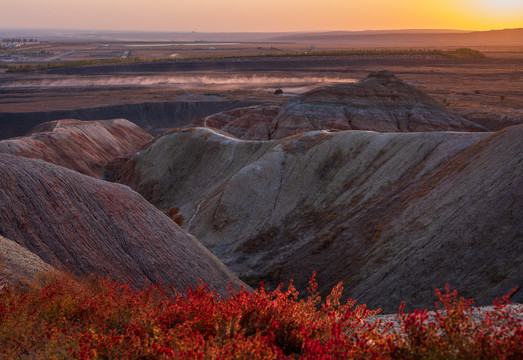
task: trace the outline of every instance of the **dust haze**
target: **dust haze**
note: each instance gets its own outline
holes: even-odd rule
[[[357,79],[328,76],[304,76],[300,77],[270,76],[257,75],[259,76],[210,76],[109,76],[69,77],[65,78],[58,76],[50,78],[40,79],[15,80],[0,82],[0,89],[25,88],[68,87],[86,87],[139,86],[151,86],[155,85],[168,87],[191,88],[201,87],[216,90],[248,89],[255,90],[269,90],[275,88],[280,88],[295,93],[300,93],[317,86],[345,82],[355,82]]]

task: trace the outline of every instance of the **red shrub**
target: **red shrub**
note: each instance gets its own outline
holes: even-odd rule
[[[520,359],[523,351],[523,333],[521,321],[514,317],[514,311],[506,307],[508,297],[495,303],[495,309],[476,319],[470,301],[459,297],[447,287],[445,293],[436,290],[442,310],[430,313],[425,309],[406,315],[401,307],[398,317],[399,327],[395,331],[393,325],[366,319],[369,315],[377,314],[351,300],[344,304],[339,303],[342,289],[341,282],[323,302],[318,294],[314,273],[309,286],[309,298],[304,301],[298,299],[298,293],[292,284],[285,291],[280,288],[267,294],[263,286],[251,293],[244,290],[231,293],[229,297],[222,298],[202,284],[183,295],[172,288],[153,286],[137,291],[130,289],[128,284],[117,284],[107,280],[92,280],[76,281],[66,277],[55,278],[45,288],[24,290],[14,287],[6,287],[0,290],[0,355],[4,358],[64,358],[87,359],[109,358],[158,359],[184,358],[199,359],[297,359],[357,359],[474,358]]]

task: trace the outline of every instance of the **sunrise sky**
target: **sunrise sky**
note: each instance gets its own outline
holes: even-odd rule
[[[523,0],[321,0],[124,0],[0,0],[0,28],[33,28],[121,30],[184,31],[215,32],[258,32],[392,29],[441,29],[484,30],[523,27]]]

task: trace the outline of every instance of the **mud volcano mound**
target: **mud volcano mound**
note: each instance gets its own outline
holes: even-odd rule
[[[178,289],[184,290],[189,286],[198,286],[200,278],[221,293],[226,293],[230,281],[238,282],[236,277],[196,239],[183,231],[171,220],[135,192],[125,186],[105,182],[46,162],[0,153],[0,235],[15,242],[38,256],[46,263],[58,269],[66,269],[80,275],[96,274],[124,282],[129,281],[135,288],[150,282],[168,284],[175,282]]]
[[[124,119],[94,121],[64,120],[53,121],[41,124],[30,131],[27,136],[4,140],[0,141],[0,153],[6,153],[31,158],[40,159],[75,170],[81,173],[100,178],[102,166],[108,161],[118,156],[135,152],[145,145],[153,137],[138,126]]]
[[[255,286],[261,279],[271,286],[293,279],[300,290],[305,291],[310,274],[316,269],[321,291],[325,296],[338,281],[343,280],[347,289],[346,295],[372,306],[395,312],[402,299],[415,308],[431,306],[435,299],[433,289],[448,283],[481,305],[491,304],[495,297],[502,296],[514,286],[523,284],[523,243],[521,219],[523,215],[523,154],[521,150],[522,124],[494,133],[427,132],[423,133],[381,133],[362,131],[325,132],[315,131],[275,141],[244,141],[211,129],[199,128],[174,131],[158,138],[122,166],[117,179],[135,189],[160,209],[178,208],[184,219],[183,228],[196,236],[242,279]],[[523,301],[523,291],[515,295],[514,301]]]
[[[451,113],[439,102],[396,77],[388,71],[373,72],[366,78],[356,83],[344,83],[317,88],[290,99],[281,106],[273,105],[262,105],[233,110],[209,116],[196,122],[195,125],[217,128],[228,132],[241,139],[255,139],[259,140],[278,139],[308,131],[327,129],[332,130],[370,130],[380,132],[472,131],[487,131],[483,127]]]

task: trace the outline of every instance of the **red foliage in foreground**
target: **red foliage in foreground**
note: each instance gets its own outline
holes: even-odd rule
[[[13,287],[5,287],[0,290],[0,355],[4,358],[145,359],[179,358],[202,359],[386,359],[417,359],[421,358],[464,359],[488,358],[521,359],[523,354],[523,327],[520,319],[515,319],[513,311],[506,307],[508,297],[496,303],[494,309],[478,320],[472,316],[471,301],[465,300],[447,288],[444,294],[436,291],[443,309],[430,315],[426,309],[405,315],[401,306],[398,318],[399,326],[364,319],[375,314],[352,300],[340,305],[341,284],[322,302],[316,290],[317,286],[313,274],[307,300],[299,300],[297,291],[292,285],[285,291],[280,288],[268,294],[263,287],[251,293],[244,291],[231,292],[230,297],[222,298],[204,285],[190,290],[184,295],[169,288],[153,286],[140,291],[106,280],[76,281],[66,277],[54,278],[46,287],[23,290]]]

